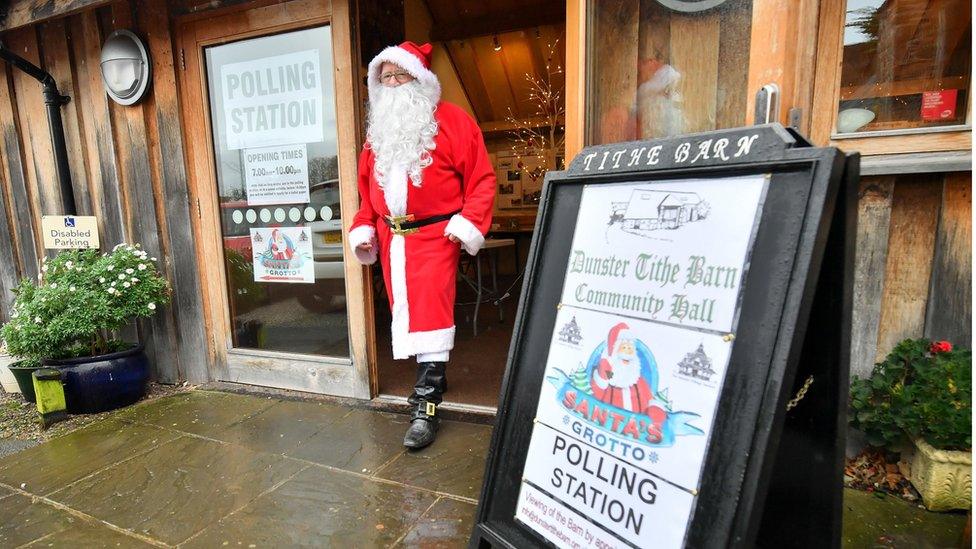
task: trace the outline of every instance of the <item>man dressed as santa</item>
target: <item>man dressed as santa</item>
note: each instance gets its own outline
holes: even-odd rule
[[[414,407],[411,425],[405,436],[404,445],[416,449],[433,442],[439,422],[436,412],[446,386],[446,365],[454,345],[455,278],[461,249],[474,256],[482,246],[490,223],[496,185],[493,167],[489,160],[478,124],[463,109],[440,99],[441,87],[430,67],[432,45],[407,42],[384,49],[368,65],[369,110],[367,136],[358,166],[360,205],[347,238],[357,259],[368,266],[380,258],[392,312],[392,347],[395,360],[416,356],[418,364],[417,380],[409,401]]]
[[[637,352],[635,336],[626,323],[621,322],[611,328],[608,335],[606,348],[593,372],[591,383],[594,397],[605,403],[627,411],[647,415],[655,425],[661,425],[668,415],[655,399],[651,385],[642,374],[641,358]]]

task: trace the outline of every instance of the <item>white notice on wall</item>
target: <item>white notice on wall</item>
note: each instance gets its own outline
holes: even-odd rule
[[[231,149],[297,143],[315,143],[323,140],[323,106],[319,51],[312,49],[298,52],[223,65],[220,70],[227,147]]]
[[[314,263],[312,254],[311,231],[309,227],[279,227],[277,228],[251,228],[250,233],[253,252],[253,262],[254,278],[256,282],[315,283]]]
[[[307,149],[305,144],[294,144],[255,148],[249,148],[242,151],[248,205],[262,205],[306,203],[310,202]]]

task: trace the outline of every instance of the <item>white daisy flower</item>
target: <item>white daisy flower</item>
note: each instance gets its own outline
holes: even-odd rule
[[[150,260],[154,262],[158,260],[157,259],[156,257],[151,257]]]
[[[144,264],[140,263],[138,266],[138,270],[140,270],[141,271],[146,269],[147,268],[146,264]]]
[[[56,289],[57,287],[57,283],[52,283],[51,285],[52,289]]]
[[[42,268],[42,272],[47,272],[48,268],[48,266],[47,265],[43,265]],[[45,259],[46,261],[46,258]]]
[[[131,286],[130,282],[127,281],[123,283],[123,285],[125,288],[129,288]]]
[[[70,286],[69,289],[69,291],[73,292],[76,291],[76,287],[74,286]]]
[[[135,271],[131,268],[127,268],[125,272],[128,274],[131,274]]]
[[[118,278],[119,280],[123,280],[125,279],[125,275],[123,274],[119,274]]]
[[[107,270],[111,271],[114,270],[114,265],[111,265],[111,264],[107,266]]]
[[[139,279],[135,277],[133,277],[132,279],[131,277],[131,282],[134,284],[139,282]]]
[[[69,260],[69,261],[66,262],[66,266],[69,270],[70,269],[74,266],[73,262]]]
[[[105,279],[104,277],[100,277],[99,280],[99,282],[103,284],[105,283]]]
[[[39,323],[38,324],[42,322],[41,317],[37,316],[35,318],[35,323]]]
[[[151,303],[153,302],[149,303],[147,307],[151,310],[155,310],[156,308],[156,307],[155,303]]]

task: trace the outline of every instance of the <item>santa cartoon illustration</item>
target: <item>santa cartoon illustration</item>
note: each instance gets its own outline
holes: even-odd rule
[[[642,363],[637,348],[635,336],[626,323],[621,322],[613,326],[608,333],[606,348],[593,371],[591,385],[594,397],[603,402],[624,410],[649,416],[656,425],[666,420],[667,414],[656,402],[651,385],[642,373]]]
[[[288,245],[288,242],[284,234],[278,229],[274,229],[271,236],[270,247],[273,259],[278,260],[290,260],[294,254],[294,249]]]

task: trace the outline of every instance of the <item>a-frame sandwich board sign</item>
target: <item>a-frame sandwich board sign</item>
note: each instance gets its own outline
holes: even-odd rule
[[[815,148],[791,130],[776,124],[585,148],[565,170],[547,174],[529,257],[470,547],[839,547],[841,520],[841,483],[846,417],[854,226],[859,158],[834,148]]]

